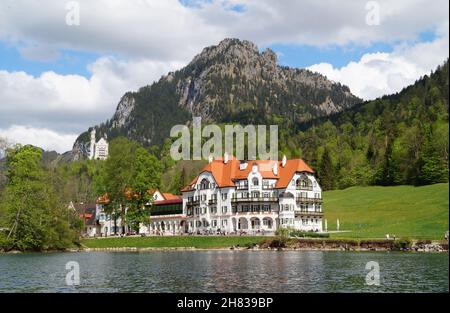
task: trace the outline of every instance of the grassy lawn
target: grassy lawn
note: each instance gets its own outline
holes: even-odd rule
[[[383,187],[354,187],[343,190],[324,192],[324,218],[328,220],[328,231],[336,230],[336,221],[339,217],[341,230],[351,230],[351,232],[345,233],[332,234],[331,238],[383,238],[387,233],[394,234],[398,237],[408,237],[414,239],[442,239],[445,231],[449,229],[448,223],[449,217],[449,183],[419,187],[407,186]]]
[[[324,192],[324,218],[328,220],[328,228],[331,232],[336,229],[336,221],[339,217],[341,230],[349,230],[350,232],[331,234],[331,238],[366,239],[384,238],[386,233],[395,234],[397,238],[406,237],[413,239],[442,239],[445,231],[449,230],[449,184],[438,184],[429,186],[418,187],[408,186],[382,187],[377,186],[369,187],[354,187],[343,190]],[[90,248],[129,247],[153,247],[157,248],[170,247],[223,248],[234,246],[244,246],[259,243],[268,237],[254,236],[234,236],[230,237],[220,236],[169,236],[159,237],[153,236],[151,237],[133,237],[94,239],[83,239],[81,243]]]
[[[151,247],[159,248],[170,247],[183,247],[208,248],[227,248],[233,246],[244,246],[250,244],[257,244],[268,237],[254,236],[234,236],[230,237],[220,236],[207,236],[203,237],[197,236],[152,236],[150,237],[132,237],[93,239],[83,239],[82,242],[86,247],[93,248],[125,247],[136,247],[140,248]]]

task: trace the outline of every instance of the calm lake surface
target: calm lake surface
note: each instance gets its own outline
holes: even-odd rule
[[[448,253],[416,253],[293,251],[273,252],[265,251],[175,251],[166,252],[127,253],[123,252],[111,253],[95,252],[0,255],[0,292],[449,292],[449,262]],[[380,286],[367,286],[364,280],[368,272],[365,268],[368,261],[377,261],[380,267]],[[69,260],[78,262],[80,269],[80,285],[75,287],[66,285],[66,264]]]

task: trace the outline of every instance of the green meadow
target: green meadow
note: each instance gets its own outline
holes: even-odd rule
[[[366,187],[354,187],[342,190],[324,192],[324,217],[328,222],[328,231],[336,231],[336,220],[340,219],[340,230],[345,232],[331,234],[331,238],[370,239],[384,238],[386,234],[394,235],[398,238],[423,239],[443,239],[444,233],[448,230],[449,210],[449,183],[418,187],[406,186],[382,187],[378,186]],[[162,248],[190,247],[207,249],[212,248],[225,248],[233,246],[245,246],[258,243],[267,238],[258,236],[185,236],[119,237],[95,239],[83,239],[82,244],[89,248],[132,247],[143,248],[147,247]]]
[[[449,228],[449,183],[418,187],[405,186],[382,187],[378,186],[364,187],[354,187],[343,190],[339,190],[324,192],[324,217],[328,222],[328,231],[336,230],[336,219],[340,220],[340,230],[347,230],[351,232],[331,234],[331,238],[384,238],[386,234],[394,234],[397,238],[406,237],[413,239],[443,239],[444,234]]]
[[[266,237],[250,236],[187,236],[160,236],[138,237],[122,237],[95,239],[84,239],[82,242],[83,245],[89,248],[131,247],[146,248],[146,247],[163,248],[191,247],[200,249],[225,248],[233,246],[238,246],[242,247],[254,244],[262,241]]]

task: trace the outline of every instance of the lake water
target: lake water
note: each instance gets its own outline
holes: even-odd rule
[[[281,252],[261,251],[173,251],[175,252],[115,253],[91,252],[0,255],[0,292],[449,292],[449,264],[448,253],[337,252],[323,251],[285,251]],[[69,260],[78,262],[80,270],[80,286],[66,286],[66,264]],[[366,284],[366,263],[372,261],[378,262],[380,270],[380,286],[370,286]]]

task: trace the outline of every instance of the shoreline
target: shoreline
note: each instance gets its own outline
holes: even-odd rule
[[[143,252],[177,252],[181,251],[192,252],[220,251],[257,252],[277,252],[308,251],[320,251],[329,252],[333,251],[338,252],[416,252],[423,253],[421,252],[430,253],[448,253],[448,250],[439,250],[411,249],[401,250],[379,249],[352,249],[330,248],[279,248],[248,248],[240,247],[218,248],[206,248],[184,247],[149,247],[145,248],[137,247],[111,247],[109,248],[89,248],[68,250],[65,252],[134,252],[138,253]]]
[[[7,251],[0,251],[0,255],[5,254],[36,253],[79,252],[156,252],[187,251],[266,251],[270,252],[291,251],[326,251],[371,252],[431,252],[444,253],[449,251],[449,245],[447,241],[416,240],[407,242],[399,240],[395,241],[391,240],[351,240],[345,239],[341,240],[331,239],[305,239],[291,238],[287,239],[273,238],[271,239],[247,244],[243,245],[237,244],[204,247],[188,246],[131,246],[115,245],[101,247],[99,246],[87,246],[83,244],[79,247],[70,248],[62,250],[22,251],[15,250]]]

